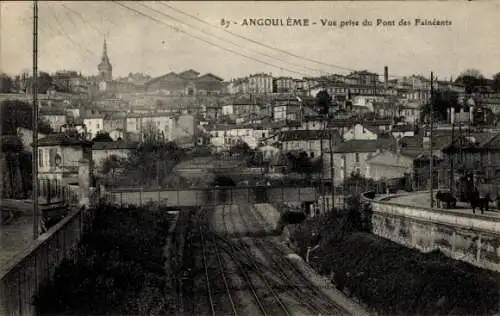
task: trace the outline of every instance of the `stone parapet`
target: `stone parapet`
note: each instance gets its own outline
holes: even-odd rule
[[[372,211],[372,232],[376,235],[390,240],[410,248],[414,248],[423,252],[440,251],[451,258],[467,262],[478,267],[500,272],[500,217],[496,215],[469,214],[462,211],[454,210],[432,209],[424,207],[411,206],[390,202],[390,196],[385,198],[371,201]]]

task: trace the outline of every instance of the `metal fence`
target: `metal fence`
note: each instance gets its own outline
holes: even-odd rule
[[[109,191],[106,196],[110,202],[121,205],[144,205],[150,203],[160,203],[167,206],[176,207],[199,206],[215,203],[220,204],[255,203],[307,202],[312,202],[317,200],[318,193],[316,188],[312,187],[277,187],[255,186],[247,187],[230,187],[208,188],[181,189],[177,190],[166,189],[159,189],[131,188]]]
[[[5,267],[1,267],[0,272],[0,315],[37,315],[33,304],[33,299],[41,285],[45,284],[50,281],[58,265],[66,258],[75,259],[76,252],[76,248],[84,233],[91,231],[93,216],[93,212],[89,210],[75,209],[73,212],[56,225],[43,234],[27,249],[17,255],[15,259],[7,263]]]

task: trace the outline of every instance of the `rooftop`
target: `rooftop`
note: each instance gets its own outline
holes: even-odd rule
[[[282,141],[304,141],[311,140],[328,139],[331,137],[334,141],[335,144],[340,143],[341,137],[338,131],[332,130],[290,130],[281,132],[279,139]]]
[[[123,140],[118,140],[120,141],[108,142],[94,142],[92,146],[92,150],[102,150],[121,149],[136,149],[140,143],[136,142],[130,142]]]
[[[50,134],[43,138],[38,141],[38,147],[45,146],[84,146],[88,147],[92,146],[92,142],[83,139],[75,135],[66,133],[57,133],[53,134]]]
[[[376,140],[363,140],[355,139],[347,141],[341,144],[336,148],[334,150],[335,153],[354,153],[371,152],[375,152],[381,149],[389,148],[395,144],[394,138],[390,137],[380,137]]]

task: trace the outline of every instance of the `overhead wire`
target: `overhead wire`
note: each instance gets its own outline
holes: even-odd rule
[[[234,50],[217,44],[196,35],[191,34],[180,28],[176,26],[174,26],[145,13],[134,8],[129,7],[122,3],[115,1],[111,2],[146,18],[164,25],[176,31],[184,34],[190,37],[220,49],[259,63],[263,64],[291,73],[297,74],[305,77],[309,77],[311,75],[298,71],[297,71],[281,66],[246,55]]]
[[[145,8],[155,12],[165,17],[194,29],[216,39],[227,42],[241,49],[242,48],[246,50],[266,57],[292,66],[305,69],[323,74],[326,72],[320,69],[314,68],[299,64],[287,61],[265,53],[243,47],[239,44],[235,43],[232,41],[216,35],[206,31],[205,30],[187,23],[170,15],[151,7],[141,3],[136,3]]]
[[[96,56],[98,59],[98,55],[87,48],[80,43],[74,40],[71,35],[67,33],[65,29],[57,15],[54,11],[50,3],[49,3],[47,7],[49,12],[54,18],[55,21],[58,26],[60,31],[59,32],[62,36],[66,37],[73,45],[77,46],[83,50],[87,55],[88,59],[87,61],[93,60]]]
[[[303,72],[292,69],[242,53],[218,44],[199,36],[190,33],[176,26],[165,22],[151,15],[119,2],[120,1],[111,1],[114,3],[134,13],[161,24],[169,28],[205,43],[231,53],[256,62],[287,72],[300,75],[304,77],[311,77],[311,75]],[[360,71],[355,69],[327,63],[298,55],[249,38],[223,28],[219,28],[227,33],[249,42],[275,51],[296,58],[333,68],[352,71]],[[165,17],[201,32],[206,35],[231,44],[239,48],[244,48],[230,40],[221,37],[189,24],[161,11],[141,3],[137,3],[141,6]],[[96,54],[80,44],[71,37],[64,29],[58,17],[49,6],[52,15],[62,31],[59,32],[66,36],[73,44],[82,48],[91,58],[98,57]],[[306,69],[324,74],[326,71],[287,61],[262,52],[254,52],[278,62]],[[162,2],[157,2],[160,4],[182,14],[190,17],[200,22],[213,27],[215,26],[204,20]],[[97,32],[103,33],[94,26],[86,21],[82,15],[65,4],[61,4],[65,9],[77,16],[87,25]],[[406,77],[393,75],[389,78],[404,78]],[[246,50],[251,51],[250,49],[246,48]]]
[[[52,37],[59,37],[63,38],[65,36],[60,30],[49,24],[44,24],[40,23],[40,28],[42,32],[39,32],[39,36],[43,36],[44,33]],[[39,51],[44,53],[39,58],[42,59],[48,58],[51,62],[56,64],[60,62],[57,58],[58,54],[51,50],[49,51],[46,46],[40,45]],[[76,55],[81,62],[88,62],[88,56],[82,56],[82,54],[78,52]],[[74,51],[74,47],[68,44],[67,40],[63,40],[62,42],[70,51]]]
[[[329,63],[324,62],[295,54],[293,53],[267,44],[239,34],[231,31],[219,26],[214,25],[191,14],[187,13],[161,1],[157,1],[161,5],[167,7],[179,13],[189,17],[209,26],[214,27],[227,33],[234,36],[257,45],[265,48],[270,49],[275,51],[301,60],[310,62],[336,69],[345,70],[353,72],[360,71],[359,69],[350,68]],[[389,78],[404,78],[404,76],[389,75]]]

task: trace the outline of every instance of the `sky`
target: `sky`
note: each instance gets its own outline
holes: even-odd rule
[[[155,77],[168,73],[193,69],[203,74],[210,72],[227,80],[261,72],[295,77],[314,76],[330,73],[347,73],[351,70],[368,70],[382,74],[384,66],[388,66],[391,78],[414,74],[428,75],[432,70],[439,79],[455,78],[467,68],[479,69],[487,78],[500,71],[500,1],[414,1],[405,2],[387,1],[289,2],[254,2],[250,1],[230,2],[103,2],[39,1],[38,69],[44,71],[75,70],[85,75],[95,75],[102,55],[104,37],[108,45],[108,54],[113,67],[113,77],[125,76],[130,72],[143,72]],[[12,75],[32,69],[33,1],[1,2],[0,70]],[[285,26],[259,26],[243,25],[244,19],[281,19]],[[447,20],[452,24],[445,26],[417,26],[414,19]],[[287,26],[287,18],[309,20],[309,26]],[[339,27],[340,21],[358,21],[358,26]],[[394,26],[377,26],[377,19],[396,22]],[[337,21],[337,26],[322,26],[325,20]],[[221,19],[232,21],[228,28],[221,27]],[[401,19],[411,22],[409,26],[398,26]],[[363,20],[373,21],[373,26],[363,26]]]

